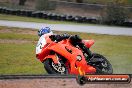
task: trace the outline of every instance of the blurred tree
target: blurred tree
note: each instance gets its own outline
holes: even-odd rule
[[[113,0],[113,2],[123,5],[126,5],[128,2],[128,0]]]
[[[83,0],[76,0],[77,3],[83,3]]]
[[[19,0],[19,5],[25,5],[25,2],[28,0]]]
[[[103,23],[114,25],[122,25],[127,19],[128,21],[128,11],[123,7],[121,2],[120,1],[122,0],[115,0],[115,2],[108,3],[107,8],[106,6],[105,12],[102,16],[102,19]]]
[[[51,10],[55,9],[56,5],[55,3],[51,3],[50,0],[36,0],[36,9],[39,10]]]

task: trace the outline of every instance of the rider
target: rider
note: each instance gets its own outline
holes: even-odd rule
[[[77,45],[84,51],[89,52],[89,51],[82,42],[82,39],[77,35],[61,34],[63,35],[61,35],[53,34],[53,33],[49,27],[43,27],[45,28],[40,28],[42,29],[38,30],[38,36],[40,37],[39,41],[42,40],[40,41],[45,41],[46,42],[45,39],[47,36],[53,41],[58,42],[64,39],[66,39],[70,38],[72,45],[76,46]],[[41,52],[41,50],[39,49],[37,49],[38,47],[36,47],[36,55],[37,54]],[[47,43],[43,43],[38,42],[37,46],[39,45],[40,43],[42,48],[44,45],[45,44]]]

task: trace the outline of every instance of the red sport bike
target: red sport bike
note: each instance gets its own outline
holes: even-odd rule
[[[113,72],[112,65],[110,63],[105,57],[101,55],[96,53],[92,53],[89,49],[94,43],[94,40],[82,40],[85,47],[83,49],[78,46],[74,46],[71,42],[70,38],[68,39],[66,39],[56,43],[56,42],[50,40],[49,36],[48,36],[43,39],[40,39],[37,45],[36,50],[37,53],[36,56],[44,65],[44,67],[49,74],[72,74],[77,75],[82,73],[85,74],[112,74]],[[85,52],[85,50],[87,47],[88,52]],[[90,56],[92,57],[89,57]]]

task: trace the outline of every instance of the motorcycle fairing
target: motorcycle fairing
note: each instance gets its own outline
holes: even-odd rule
[[[51,47],[45,50],[45,49],[42,50],[43,54],[41,56],[43,55],[44,55],[42,58],[44,57],[45,58],[40,60],[43,61],[48,58],[50,57],[48,56],[49,52],[49,51],[53,50],[52,51],[56,52],[56,53],[61,55],[67,59],[70,63],[70,69],[71,67],[70,72],[70,74],[78,74],[79,73],[78,68],[79,67],[84,67],[82,68],[85,72],[90,73],[94,73],[96,71],[95,68],[91,67],[93,66],[87,65],[87,62],[86,62],[84,57],[82,51],[77,48],[73,47],[70,43],[68,44],[63,43],[65,42],[64,40],[62,45],[62,42],[56,44],[54,43],[50,44]],[[50,56],[51,60],[52,58],[55,64],[56,63],[58,62],[57,58],[54,57],[56,56]],[[81,61],[77,61],[76,57],[78,56],[76,55],[80,55],[82,58],[82,60]],[[65,47],[66,47],[72,51],[72,53],[68,52]],[[44,52],[48,52],[48,53],[46,53]],[[44,54],[45,53],[45,56]]]

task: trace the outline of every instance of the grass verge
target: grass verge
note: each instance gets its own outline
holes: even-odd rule
[[[36,59],[35,56],[35,46],[38,39],[36,33],[38,32],[35,30],[29,30],[31,29],[24,30],[19,28],[1,27],[0,28],[0,41],[7,40],[13,40],[18,41],[16,40],[22,41],[26,40],[27,41],[31,41],[33,42],[23,43],[17,43],[11,42],[13,43],[8,43],[8,41],[0,43],[0,52],[1,50],[0,57],[0,74],[46,74],[46,72],[43,68],[43,64]],[[81,36],[81,38],[86,39],[93,39],[96,41],[94,46],[90,49],[94,52],[100,53],[101,54],[108,58],[112,65],[114,70],[114,73],[123,73],[132,74],[132,51],[132,36],[121,36],[103,35],[96,34],[80,33],[68,32],[66,33],[73,34],[77,34]],[[55,33],[59,34],[65,32],[61,32],[55,31]],[[29,33],[31,34],[28,34]]]
[[[0,14],[0,20],[4,20],[13,21],[18,21],[31,22],[43,23],[54,24],[68,24],[81,25],[94,25],[96,24],[92,24],[84,23],[83,24],[81,23],[73,22],[63,21],[49,20],[37,18],[29,17],[16,16],[12,15]]]

